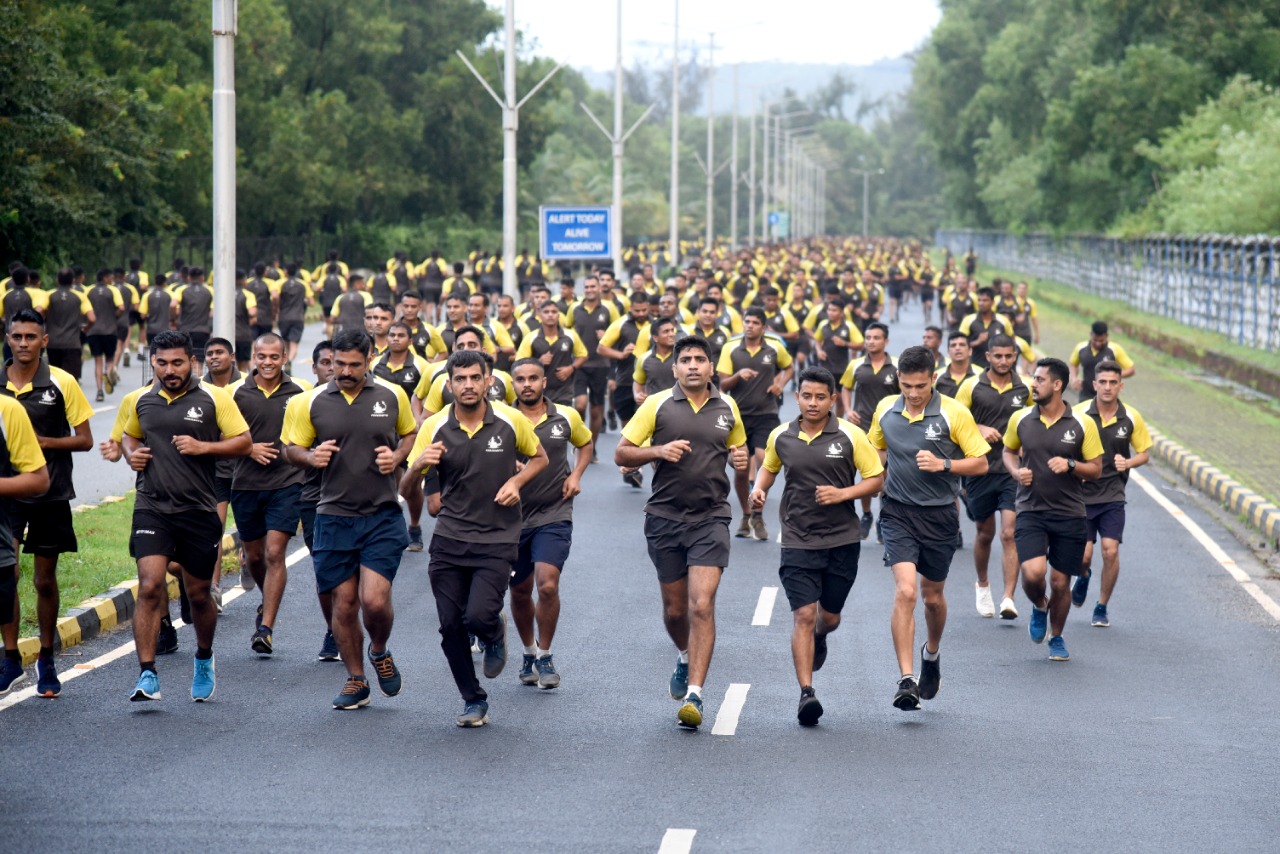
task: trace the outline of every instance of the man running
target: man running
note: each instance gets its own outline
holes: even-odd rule
[[[141,672],[130,700],[135,701],[160,700],[160,684],[155,665],[156,645],[161,618],[168,608],[165,578],[171,561],[179,565],[193,618],[197,642],[191,696],[198,703],[212,699],[215,689],[215,665],[212,648],[218,612],[210,591],[217,565],[222,529],[217,513],[215,483],[217,459],[245,456],[252,447],[248,426],[227,392],[199,379],[193,366],[193,344],[185,333],[166,330],[151,341],[151,360],[157,382],[127,404],[122,447],[131,468],[138,473],[130,551],[138,566],[138,596],[133,621],[134,639]]]
[[[286,279],[272,284],[271,299],[274,306],[280,335],[287,341],[286,366],[291,366],[297,354],[305,325],[305,315],[308,307],[316,304],[311,287],[299,277],[300,268],[296,262],[286,266]]]
[[[977,293],[977,311],[963,318],[958,329],[969,337],[972,353],[971,358],[974,363],[984,368],[988,365],[987,356],[988,343],[994,335],[1002,333],[1006,336],[1013,338],[1013,328],[1008,318],[995,312],[994,308],[996,293],[991,287],[981,287]]]
[[[1136,409],[1121,402],[1123,368],[1115,361],[1102,361],[1095,366],[1095,397],[1076,406],[1073,410],[1094,420],[1103,446],[1102,471],[1100,479],[1083,482],[1086,511],[1086,542],[1083,560],[1083,571],[1073,585],[1072,604],[1081,607],[1087,598],[1093,545],[1100,536],[1103,561],[1101,588],[1091,619],[1091,626],[1107,628],[1110,624],[1107,607],[1119,575],[1119,551],[1125,524],[1125,493],[1130,471],[1147,463],[1152,442],[1144,419]]]
[[[35,498],[44,494],[50,487],[50,474],[35,431],[22,405],[10,398],[0,395],[0,453],[8,457],[11,472],[0,478],[0,498],[7,499]],[[27,680],[18,645],[18,606],[17,589],[19,574],[19,561],[13,534],[16,526],[8,501],[0,501],[0,621],[0,629],[5,641],[4,659],[0,668],[0,696],[4,696]]]
[[[956,499],[960,490],[959,477],[982,475],[987,469],[986,455],[990,448],[977,429],[971,414],[955,400],[936,393],[933,388],[934,362],[926,348],[916,346],[901,352],[897,368],[901,394],[882,401],[874,414],[868,438],[873,446],[881,450],[887,469],[881,509],[881,534],[885,546],[884,563],[893,570],[896,588],[891,627],[900,673],[892,705],[903,711],[919,710],[921,699],[932,700],[940,688],[940,645],[948,612],[943,589],[960,536]],[[917,681],[913,667],[917,586],[924,601],[927,638],[921,649],[920,677]]]
[[[1049,660],[1066,662],[1070,657],[1062,636],[1071,603],[1071,579],[1084,571],[1083,560],[1087,535],[1087,517],[1082,480],[1096,480],[1101,474],[1103,449],[1094,419],[1071,411],[1062,398],[1071,374],[1062,360],[1047,358],[1038,361],[1032,380],[1033,405],[1019,411],[1010,419],[1004,435],[1004,465],[1018,483],[1016,546],[1021,566],[1023,589],[1033,606],[1028,632],[1036,644],[1043,643],[1050,629]],[[1051,566],[1050,593],[1046,598],[1046,573]]]
[[[558,688],[561,680],[552,660],[552,644],[560,613],[559,581],[571,547],[573,500],[581,491],[581,480],[593,457],[593,438],[576,409],[545,400],[545,368],[535,359],[525,359],[512,366],[519,411],[527,418],[548,458],[548,466],[526,486],[521,495],[522,527],[519,548],[510,584],[512,616],[525,651],[519,677],[521,683],[545,689]],[[568,458],[568,446],[576,448],[574,464],[571,470]],[[535,585],[538,593],[536,607],[532,597]]]
[[[850,422],[869,432],[874,414],[883,399],[899,393],[898,370],[886,349],[889,338],[888,327],[881,322],[872,322],[866,326],[864,333],[864,356],[849,362],[841,379],[843,406]],[[860,533],[863,540],[869,537],[874,520],[871,510],[872,496],[863,496],[861,502],[863,511],[860,520]]]
[[[593,274],[584,278],[583,298],[572,305],[565,319],[565,325],[576,333],[587,353],[587,358],[574,374],[575,390],[574,406],[589,424],[594,441],[598,439],[604,421],[605,403],[610,367],[607,355],[599,352],[599,346],[607,330],[620,317],[616,305],[602,302],[599,278]]]
[[[824,368],[810,367],[800,373],[796,398],[801,417],[774,430],[769,437],[764,462],[751,496],[753,507],[762,512],[768,492],[780,470],[786,469],[785,485],[779,513],[782,530],[782,548],[779,575],[793,613],[792,658],[801,693],[797,715],[802,726],[813,726],[824,712],[813,688],[813,673],[822,668],[827,654],[827,635],[838,628],[842,609],[856,579],[861,546],[855,499],[881,491],[884,467],[863,430],[831,414],[838,396],[835,377]]]
[[[935,372],[935,388],[939,393],[955,398],[964,382],[970,378],[979,375],[980,371],[971,361],[971,350],[967,336],[958,332],[953,332],[948,337],[948,362]]]
[[[203,369],[205,358],[205,349],[212,333],[212,319],[213,291],[206,282],[204,268],[193,267],[188,271],[189,283],[177,290],[170,307],[178,330],[186,335],[192,348],[195,369],[197,373]]]
[[[1096,366],[1104,361],[1113,361],[1121,366],[1123,379],[1133,376],[1136,370],[1132,360],[1120,345],[1110,342],[1108,324],[1104,321],[1095,321],[1091,327],[1090,338],[1077,344],[1069,357],[1070,387],[1079,392],[1081,402],[1089,400],[1095,395],[1094,383]]]
[[[675,384],[673,353],[677,335],[676,322],[670,318],[661,318],[652,324],[652,348],[637,361],[632,379],[633,385],[632,393],[635,401],[640,404],[652,394],[671,389]],[[714,345],[709,341],[709,349],[714,349]]]
[[[430,545],[428,572],[440,622],[441,646],[465,706],[455,723],[461,727],[479,727],[488,723],[488,699],[475,674],[468,631],[484,645],[483,667],[486,678],[496,678],[504,669],[507,657],[506,627],[501,608],[519,550],[522,526],[521,491],[547,466],[548,458],[528,420],[505,404],[487,400],[489,364],[483,352],[460,350],[451,355],[446,365],[454,402],[424,422],[411,453],[412,462],[401,484],[402,494],[430,468],[433,472],[432,497],[428,508],[438,518]],[[518,464],[521,455],[527,459],[522,468]]]
[[[299,502],[299,510],[304,542],[309,552],[314,549],[314,531],[317,507],[321,496],[323,469],[307,469],[305,475]],[[341,655],[332,631],[332,593],[328,591],[318,591],[318,598],[326,630],[317,659],[321,661],[341,661]],[[312,367],[317,385],[322,386],[330,382],[334,375],[332,342],[326,339],[318,343],[313,350]],[[286,421],[289,414],[286,409]]]
[[[205,346],[205,370],[202,381],[216,387],[230,390],[231,386],[242,379],[243,375],[234,360],[232,343],[222,337],[209,337]],[[215,494],[219,519],[224,531],[231,498],[232,483],[237,460],[224,458],[218,460],[216,465]],[[221,577],[222,541],[220,537],[218,560],[211,587],[215,603],[220,611],[222,607]]]
[[[717,389],[711,381],[715,369],[706,340],[687,335],[675,343],[675,388],[648,397],[624,429],[615,453],[615,463],[627,469],[656,462],[652,495],[646,506],[645,535],[660,584],[666,629],[679,654],[670,682],[671,697],[685,701],[678,712],[679,725],[693,729],[701,725],[703,717],[702,693],[715,643],[715,595],[729,556],[729,480],[724,468],[731,459],[734,469],[742,473],[748,466],[747,437],[736,403]]]
[[[548,301],[539,308],[538,317],[540,324],[524,337],[517,353],[517,358],[538,358],[547,370],[547,396],[554,402],[572,405],[575,387],[574,373],[586,362],[588,351],[574,330],[564,328],[561,324],[561,312],[555,301]]]
[[[94,373],[96,385],[96,402],[105,401],[104,388],[108,394],[114,390],[115,382],[110,373],[110,363],[117,345],[115,334],[117,320],[127,310],[120,292],[111,286],[112,273],[107,268],[98,270],[96,284],[86,292],[94,318],[86,330],[89,350],[94,362]]]

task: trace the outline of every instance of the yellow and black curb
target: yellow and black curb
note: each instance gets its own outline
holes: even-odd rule
[[[1189,451],[1152,430],[1153,445],[1152,454],[1172,467],[1195,487],[1234,513],[1239,515],[1252,527],[1261,532],[1273,547],[1280,541],[1280,508]]]
[[[136,606],[138,582],[136,578],[125,582],[99,595],[83,601],[57,621],[54,643],[54,653],[83,643],[129,620],[134,612]],[[19,640],[18,646],[24,668],[35,662],[40,646],[38,637],[27,637]],[[241,544],[238,532],[234,530],[224,535],[222,544],[224,554],[238,555]],[[170,575],[168,579],[168,593],[171,600],[179,596],[177,580]]]

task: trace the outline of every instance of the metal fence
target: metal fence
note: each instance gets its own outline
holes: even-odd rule
[[[1001,232],[940,229],[935,235],[937,246],[951,250],[959,264],[971,247],[982,264],[1014,270],[1069,285],[1079,290],[1123,302],[1149,313],[1171,318],[1186,325],[1219,333],[1240,344],[1272,350],[1280,349],[1280,281],[1277,277],[1280,260],[1280,237],[1213,235],[1191,236],[1152,236],[1139,239],[1124,239],[1090,236],[1017,235]]]

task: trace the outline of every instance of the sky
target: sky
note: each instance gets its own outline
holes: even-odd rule
[[[709,31],[716,30],[716,63],[779,61],[865,65],[881,59],[897,57],[921,46],[942,15],[935,0],[726,0],[680,0],[679,10],[682,50],[689,50],[695,42],[704,58]],[[527,36],[537,40],[537,53],[576,68],[612,69],[616,42],[616,0],[515,0],[517,26]],[[622,0],[624,66],[671,57],[675,0]],[[487,0],[489,5],[504,11],[505,0]]]

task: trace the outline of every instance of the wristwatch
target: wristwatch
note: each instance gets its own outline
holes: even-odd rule
[[[1068,458],[1067,463],[1067,468],[1069,473],[1074,471],[1076,467],[1076,461],[1072,458]]]
[[[950,458],[944,458],[944,473],[950,473],[951,469],[951,464],[952,462]]]

